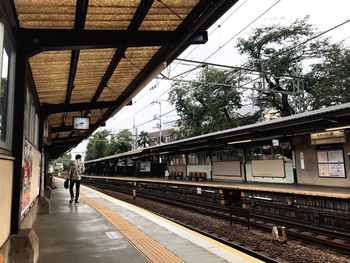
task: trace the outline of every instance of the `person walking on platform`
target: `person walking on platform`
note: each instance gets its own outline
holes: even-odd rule
[[[75,183],[76,186],[75,199],[75,203],[79,203],[78,199],[79,199],[80,184],[81,176],[83,173],[85,169],[84,165],[81,159],[82,158],[79,154],[75,156],[75,160],[69,167],[70,186],[69,184],[70,195],[71,199],[70,199],[69,203],[73,203],[74,199],[74,194],[73,189]]]

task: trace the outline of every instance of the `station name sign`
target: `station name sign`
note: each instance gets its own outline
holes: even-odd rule
[[[316,133],[312,133],[310,134],[311,138],[311,145],[327,144],[340,143],[345,143],[346,139],[344,130],[336,130],[338,131],[333,131]]]

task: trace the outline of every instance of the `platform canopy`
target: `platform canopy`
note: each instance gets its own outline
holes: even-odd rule
[[[40,107],[43,118],[47,119],[50,129],[48,148],[52,156],[56,156],[73,147],[87,137],[110,117],[123,107],[157,74],[191,44],[204,44],[207,40],[207,28],[211,25],[225,12],[238,1],[235,0],[84,0],[10,0],[5,4],[8,12],[13,12],[13,26],[16,27],[27,56],[35,99]],[[72,122],[74,116],[90,117],[90,129],[85,132],[77,132],[73,130]]]

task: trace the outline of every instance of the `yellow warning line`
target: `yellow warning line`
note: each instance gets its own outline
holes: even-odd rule
[[[109,221],[114,227],[120,231],[131,244],[143,254],[145,255],[150,262],[158,263],[163,263],[170,262],[168,263],[184,262],[171,252],[162,246],[126,220],[119,216],[115,212],[83,194],[81,194],[81,198]]]
[[[196,236],[207,241],[215,246],[219,247],[224,250],[230,253],[241,257],[249,262],[256,263],[260,263],[264,262],[240,251],[210,238],[199,233],[182,226],[169,220],[159,216],[147,210],[126,202],[116,199],[119,202],[133,209],[149,215],[150,216],[166,223],[176,227],[188,233]],[[90,191],[96,193],[104,198],[106,198],[109,200],[115,199],[114,198],[86,186],[82,186],[85,187]]]
[[[210,238],[197,232],[180,225],[174,222],[157,215],[144,209],[133,205],[128,203],[125,204],[132,206],[135,210],[143,211],[142,212],[154,217],[162,221],[181,229],[186,232],[196,236],[218,247],[222,248],[222,249],[240,257],[248,261],[248,262],[257,263],[263,263],[264,261],[254,258],[254,257],[247,254],[238,250],[228,246],[220,242]]]

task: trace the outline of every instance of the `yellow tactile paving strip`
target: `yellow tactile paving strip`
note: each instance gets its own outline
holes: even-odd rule
[[[121,217],[116,214],[115,212],[83,194],[81,194],[81,199],[85,201],[86,203],[92,207],[109,221],[117,230],[121,232],[130,243],[143,254],[151,262],[158,263],[164,263],[168,262],[171,263],[184,262],[171,252],[162,246],[133,225]]]

